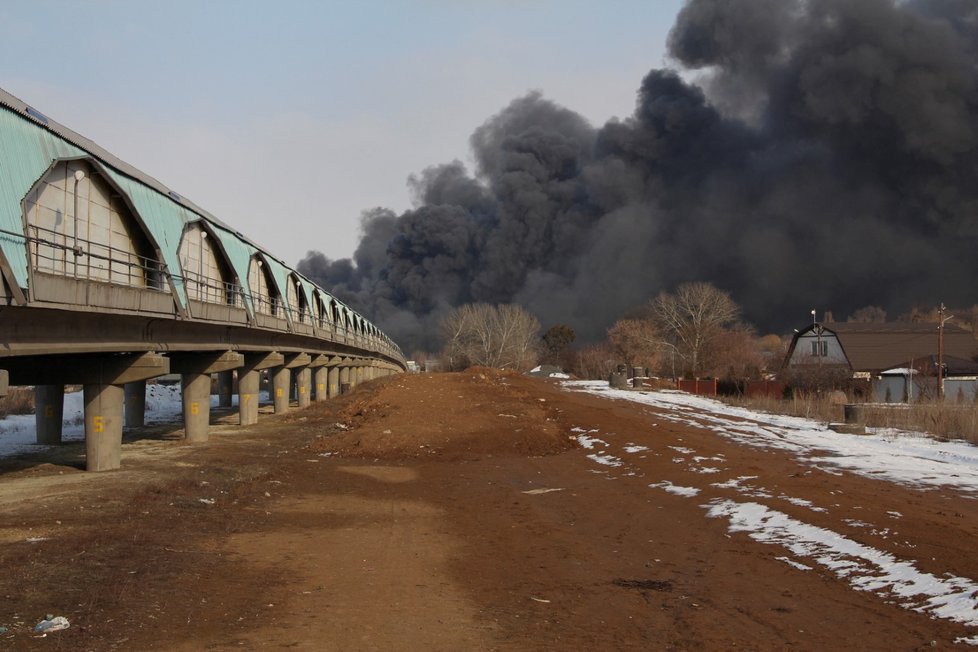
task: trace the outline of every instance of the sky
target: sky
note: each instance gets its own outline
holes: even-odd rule
[[[579,0],[382,1],[350,2],[290,0],[275,1],[113,0],[0,2],[0,86],[31,106],[95,142],[215,215],[292,266],[312,249],[334,258],[350,257],[359,241],[361,211],[380,206],[400,213],[413,205],[406,180],[429,166],[459,159],[471,167],[468,139],[472,131],[514,99],[534,90],[586,117],[594,126],[632,114],[639,83],[648,70],[666,65],[665,39],[683,2],[677,0],[590,2]]]

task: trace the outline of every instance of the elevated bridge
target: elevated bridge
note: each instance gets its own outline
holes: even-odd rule
[[[86,462],[89,471],[119,468],[123,427],[143,424],[146,380],[169,374],[181,374],[186,439],[207,440],[212,374],[218,374],[220,404],[231,406],[232,375],[236,376],[240,424],[257,422],[260,371],[270,374],[275,412],[288,410],[291,387],[300,406],[331,397],[369,378],[405,371],[405,360],[397,345],[368,320],[246,237],[166,186],[0,89],[0,394],[10,385],[35,385],[38,444],[60,444],[65,385],[84,385]]]

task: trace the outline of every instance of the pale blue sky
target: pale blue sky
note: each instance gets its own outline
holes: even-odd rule
[[[472,130],[516,97],[533,90],[582,114],[595,124],[631,114],[638,85],[648,69],[665,66],[664,43],[682,0],[611,1],[541,0],[311,2],[296,0],[265,1],[0,0],[0,86],[47,115],[84,135],[200,205],[293,265],[311,248],[335,258],[351,255],[358,240],[360,211],[378,205],[401,211],[411,206],[405,179],[432,164],[469,159],[468,138]]]

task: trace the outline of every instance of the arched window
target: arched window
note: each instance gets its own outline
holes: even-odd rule
[[[252,257],[249,269],[249,287],[256,312],[273,316],[281,316],[281,299],[267,267],[261,257],[256,255]]]
[[[74,278],[163,291],[170,290],[161,273],[162,268],[148,238],[119,192],[102,175],[100,171],[84,160],[58,161],[26,196],[24,206],[31,262],[35,270]]]
[[[293,315],[293,319],[300,323],[305,323],[309,322],[309,313],[307,299],[300,279],[295,274],[291,274],[288,279],[287,295],[289,308]]]
[[[317,327],[321,329],[327,328],[329,323],[329,316],[320,291],[318,289],[313,291],[313,301],[315,316],[315,322]]]
[[[233,305],[240,305],[240,293],[234,282],[230,269],[213,236],[203,226],[199,221],[189,225],[184,232],[179,251],[179,257],[188,298],[195,301]]]

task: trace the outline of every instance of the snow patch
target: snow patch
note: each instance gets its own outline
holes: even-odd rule
[[[978,626],[978,583],[970,579],[947,574],[940,577],[918,570],[912,561],[903,561],[886,552],[869,547],[832,531],[805,523],[756,503],[741,503],[719,499],[706,505],[708,518],[729,518],[729,532],[745,532],[757,542],[782,546],[798,557],[806,558],[830,570],[857,590],[869,591],[893,600],[904,608],[972,626]]]
[[[675,485],[669,481],[663,481],[658,483],[649,484],[649,488],[660,488],[670,493],[686,497],[694,497],[700,493],[700,489],[692,487],[688,487]]]

